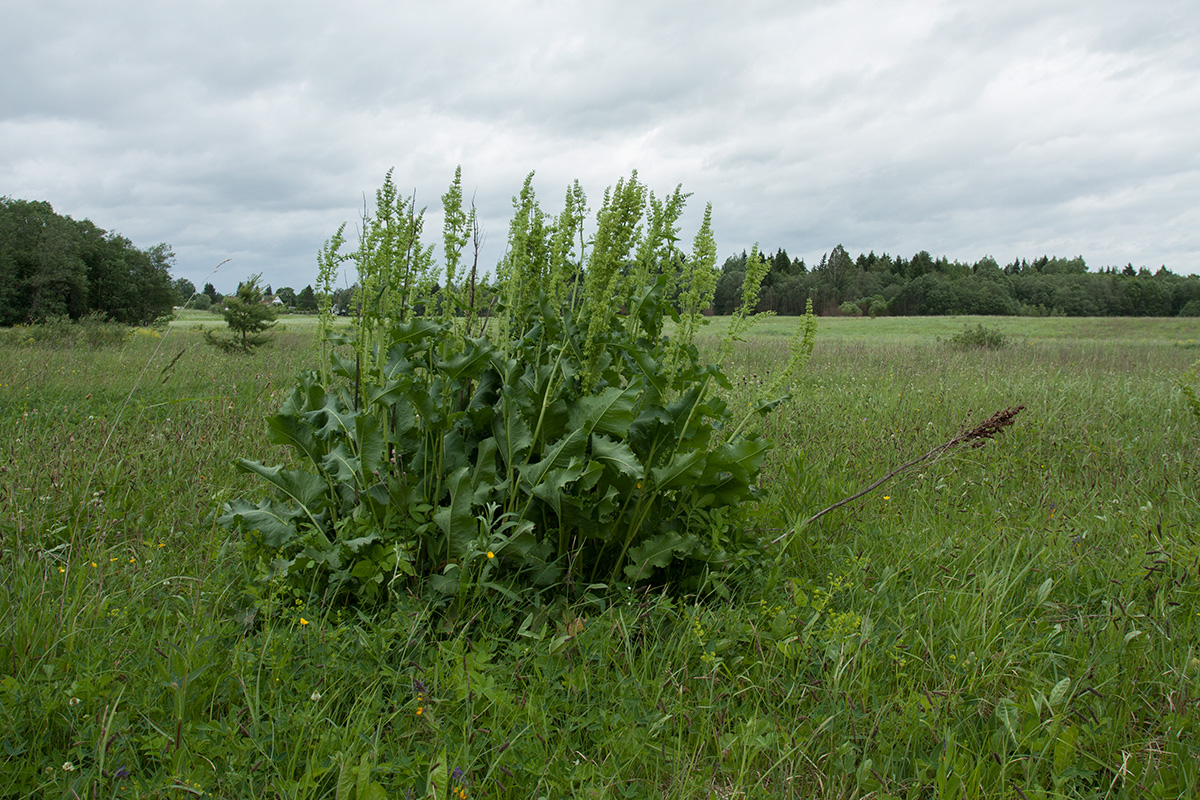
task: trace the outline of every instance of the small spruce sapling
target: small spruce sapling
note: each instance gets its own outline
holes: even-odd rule
[[[276,324],[277,310],[271,305],[264,302],[264,293],[259,284],[262,276],[257,274],[240,284],[235,295],[225,298],[225,307],[223,314],[230,332],[230,338],[224,338],[209,330],[205,332],[206,341],[227,351],[248,352],[268,341],[270,336],[266,333]]]

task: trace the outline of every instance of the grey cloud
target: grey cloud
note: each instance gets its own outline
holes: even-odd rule
[[[1093,266],[1130,261],[1200,272],[1200,229],[1196,225],[1200,164],[1192,141],[1200,113],[1199,8],[1184,2],[1015,2],[975,5],[934,0],[716,3],[631,2],[605,4],[522,2],[466,3],[113,3],[76,9],[26,3],[0,29],[7,70],[0,92],[0,193],[48,199],[60,210],[117,229],[144,246],[166,239],[179,253],[180,273],[195,280],[227,255],[236,259],[221,271],[226,285],[259,270],[275,285],[310,283],[317,247],[342,221],[352,222],[391,165],[399,185],[429,207],[428,241],[439,239],[438,200],[458,163],[488,229],[487,264],[503,252],[510,199],[531,169],[544,206],[556,210],[569,180],[579,177],[596,207],[605,186],[634,168],[660,193],[681,182],[694,196],[684,224],[695,225],[706,201],[712,201],[722,253],[759,243],[816,259],[835,244],[910,255],[918,249],[964,258],[1083,254]]]

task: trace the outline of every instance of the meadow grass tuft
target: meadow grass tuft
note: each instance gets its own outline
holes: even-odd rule
[[[147,334],[93,349],[0,341],[0,428],[7,446],[0,483],[0,554],[6,579],[0,602],[0,797],[419,797],[456,790],[468,797],[1188,797],[1198,790],[1197,699],[1200,695],[1200,429],[1176,380],[1196,360],[1175,320],[994,320],[1013,343],[1002,350],[950,350],[936,340],[963,327],[959,320],[824,320],[814,355],[792,398],[761,423],[774,442],[755,519],[764,541],[1005,407],[1027,406],[1011,427],[984,448],[955,450],[816,520],[777,552],[749,553],[710,579],[705,596],[674,596],[641,588],[569,602],[522,595],[449,613],[425,595],[400,598],[382,614],[249,595],[257,565],[245,562],[242,543],[212,521],[220,502],[250,490],[252,478],[233,469],[236,457],[286,463],[290,455],[267,443],[262,422],[318,352],[312,331],[296,326],[252,356],[232,358],[200,345],[201,335],[181,325],[160,342]],[[728,403],[749,408],[789,356],[769,320],[730,357]],[[115,430],[111,424],[149,359],[151,365]]]

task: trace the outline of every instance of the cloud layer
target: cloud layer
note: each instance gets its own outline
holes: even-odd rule
[[[5,69],[0,95],[0,195],[49,200],[58,211],[123,233],[143,247],[165,240],[178,252],[178,275],[226,289],[255,271],[275,286],[311,283],[318,246],[344,221],[353,221],[388,169],[430,209],[426,230],[437,240],[439,199],[459,163],[488,230],[487,264],[502,255],[511,198],[531,169],[545,207],[556,211],[567,183],[579,177],[596,207],[605,187],[633,169],[662,194],[680,183],[694,195],[686,222],[694,228],[705,203],[711,201],[722,256],[759,243],[813,260],[834,246],[907,255],[921,249],[962,259],[1083,255],[1093,268],[1130,262],[1192,274],[1200,266],[1200,8],[1191,2],[1012,2],[988,5],[928,0],[793,2],[499,2],[483,3],[150,3],[122,1],[74,8],[43,2],[0,13]]]

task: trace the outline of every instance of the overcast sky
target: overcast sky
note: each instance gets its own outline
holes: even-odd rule
[[[427,243],[440,242],[440,198],[461,163],[466,194],[474,194],[488,237],[483,262],[492,266],[503,254],[512,197],[531,170],[544,210],[558,212],[568,182],[580,178],[595,213],[605,188],[633,169],[661,196],[680,184],[693,194],[682,232],[689,245],[705,203],[712,201],[720,258],[757,243],[814,262],[834,246],[910,256],[921,249],[965,261],[1083,255],[1091,269],[1128,263],[1200,273],[1200,3],[1115,0],[936,0],[512,2],[207,2],[0,2],[0,196],[51,202],[57,211],[121,233],[143,248],[165,240],[178,254],[175,275],[228,292],[249,273],[298,289],[314,280],[316,251],[342,221],[353,222],[391,166],[398,186],[428,205]]]

